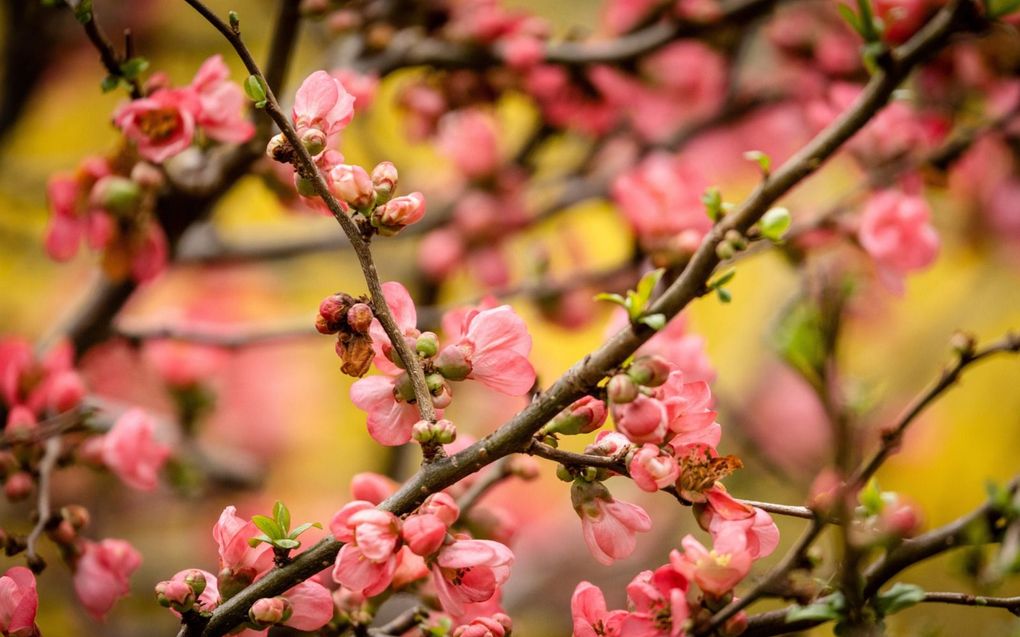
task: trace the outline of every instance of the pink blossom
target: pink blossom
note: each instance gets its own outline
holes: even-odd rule
[[[240,86],[229,81],[229,71],[221,56],[217,54],[207,59],[198,70],[189,88],[196,93],[199,108],[196,114],[196,122],[209,137],[217,141],[231,143],[242,143],[251,139],[255,132],[253,124],[243,116],[247,100]]]
[[[428,556],[437,551],[442,545],[447,533],[447,525],[436,515],[426,514],[424,515],[413,515],[405,519],[402,530],[402,537],[411,551],[420,556]]]
[[[406,288],[398,282],[384,282],[381,286],[386,303],[401,333],[412,347],[414,343],[421,333],[417,328],[417,316],[414,302]],[[394,363],[396,356],[389,338],[378,319],[374,319],[370,327],[370,335],[372,339],[372,346],[376,354],[373,362],[378,369],[387,375],[395,375],[401,373],[401,368]]]
[[[496,123],[492,116],[477,109],[466,109],[447,114],[440,120],[437,141],[438,147],[454,164],[457,169],[467,178],[474,179],[486,176],[498,166],[500,159]]]
[[[424,217],[426,209],[424,196],[419,192],[414,192],[408,195],[394,198],[372,211],[371,222],[383,236],[391,236],[399,233],[402,229],[419,221]]]
[[[710,514],[707,529],[714,539],[739,529],[744,530],[747,549],[752,559],[758,559],[770,555],[779,544],[780,536],[779,530],[770,515],[761,509],[753,508],[753,515],[740,519],[727,519],[724,515]],[[709,511],[714,511],[710,506]],[[710,497],[709,503],[713,502]]]
[[[143,348],[143,354],[147,361],[151,363],[165,383],[173,388],[185,388],[208,380],[224,366],[229,356],[228,352],[220,348],[167,339],[161,340],[147,340]]]
[[[636,485],[643,490],[653,492],[671,485],[679,477],[680,469],[674,456],[665,452],[655,445],[646,443],[635,453],[629,464],[629,472]]]
[[[496,308],[469,312],[464,318],[460,329],[462,336],[447,348],[455,348],[467,363],[470,369],[467,377],[508,395],[517,396],[526,394],[534,384],[536,376],[535,371],[528,359],[532,344],[532,339],[523,320],[507,304]]]
[[[331,75],[343,86],[354,99],[354,103],[357,111],[362,112],[370,108],[375,99],[380,81],[378,76],[374,74],[363,74],[348,68],[339,68],[332,71]]]
[[[199,611],[212,611],[219,605],[220,601],[217,578],[214,574],[200,569],[185,569],[175,574],[170,581],[187,585],[187,579],[197,574],[204,578],[205,583],[203,592],[197,597],[196,606]]]
[[[611,565],[615,560],[622,559],[630,555],[636,547],[636,532],[648,532],[651,528],[651,519],[640,506],[613,499],[602,483],[589,483],[575,480],[571,490],[572,502],[575,510],[581,519],[583,537],[594,558],[602,564]]]
[[[135,246],[132,252],[131,275],[138,283],[144,283],[153,280],[166,269],[169,255],[169,249],[166,236],[161,226],[156,221],[150,221],[142,231],[140,245]]]
[[[0,634],[24,637],[37,634],[38,630],[35,626],[35,621],[38,604],[38,597],[35,577],[29,569],[20,566],[16,566],[8,569],[0,578]]]
[[[74,587],[78,597],[85,609],[96,619],[102,619],[113,607],[117,600],[130,592],[129,577],[141,565],[142,557],[126,540],[106,539],[99,542],[84,541],[82,553],[75,566]]]
[[[628,32],[649,16],[653,9],[662,4],[656,0],[606,0],[602,7],[601,22],[605,30],[611,35],[618,35]]]
[[[625,435],[631,441],[639,444],[644,443],[658,444],[664,441],[666,435],[668,422],[668,414],[663,403],[655,398],[642,394],[637,396],[635,400],[622,404],[612,404],[611,409],[617,430]]]
[[[312,632],[321,628],[333,618],[334,607],[332,596],[329,590],[314,580],[306,580],[296,585],[282,595],[290,604],[292,615],[281,624],[302,631]]]
[[[399,485],[391,479],[381,474],[369,472],[354,474],[351,480],[351,494],[353,499],[367,501],[373,505],[378,505],[396,491]]]
[[[52,215],[45,239],[46,252],[55,261],[67,261],[77,254],[81,242],[84,238],[92,249],[103,249],[112,238],[112,220],[109,213],[100,206],[93,205],[89,195],[98,182],[112,173],[108,160],[101,157],[89,157],[82,161],[73,175],[57,174],[51,177],[47,185],[47,197]]]
[[[319,70],[308,76],[297,90],[292,111],[292,117],[299,136],[311,128],[317,129],[329,137],[339,132],[349,124],[354,114],[354,97],[349,94],[339,80],[331,76],[325,71]]]
[[[902,277],[910,272],[926,268],[936,259],[939,247],[939,237],[929,222],[931,212],[923,198],[892,190],[877,192],[869,199],[861,215],[859,237],[862,246],[875,261],[885,280],[897,291],[902,289]]]
[[[260,543],[253,547],[249,544],[250,540],[261,533],[252,521],[237,517],[235,506],[226,506],[213,528],[213,536],[218,546],[220,568],[232,570],[236,575],[247,576],[249,583],[271,568],[273,564],[273,556],[272,549],[268,544]]]
[[[749,572],[752,562],[752,558],[746,543],[746,537],[742,529],[730,529],[715,538],[713,549],[709,551],[691,535],[685,536],[681,542],[684,550],[680,552],[675,550],[670,553],[670,561],[674,569],[689,580],[695,582],[707,594],[717,597],[721,597],[733,589]]]
[[[155,422],[147,413],[140,409],[132,409],[120,416],[110,431],[103,436],[102,457],[103,463],[124,482],[134,488],[147,491],[154,489],[158,481],[158,473],[171,453],[171,449],[155,440]]]
[[[690,615],[690,609],[686,598],[689,582],[685,577],[669,566],[664,566],[652,571],[642,571],[627,585],[627,594],[633,610],[622,617],[620,632],[620,637],[683,637],[685,624]]]
[[[334,517],[329,527],[337,540],[346,542],[336,559],[333,575],[335,581],[368,597],[376,596],[390,586],[397,564],[397,554],[400,537],[400,522],[393,514],[376,509],[369,503],[364,501],[354,501],[344,506]]]
[[[510,568],[514,560],[514,555],[505,545],[487,540],[459,539],[447,545],[440,551],[432,568],[437,594],[444,610],[454,615],[462,614],[464,604],[482,602],[492,598],[510,575]]]
[[[397,565],[394,571],[391,586],[392,590],[400,590],[428,576],[429,574],[429,568],[424,559],[420,556],[412,552],[407,546],[402,546],[397,554]]]
[[[608,611],[604,596],[600,588],[586,581],[582,581],[576,587],[571,600],[571,610],[573,622],[573,637],[617,637],[620,633],[620,624],[627,613],[621,610],[613,611]]]
[[[160,163],[181,152],[191,145],[195,130],[196,95],[188,89],[161,89],[146,97],[134,100],[118,108],[114,114],[114,122],[127,138],[136,144],[139,154],[144,158],[155,163]]]
[[[934,7],[926,0],[876,0],[874,4],[875,16],[881,20],[883,25],[882,37],[885,41],[895,44],[904,42],[908,39],[923,25],[928,13]]]
[[[454,228],[441,228],[427,234],[420,243],[417,262],[422,271],[431,279],[440,281],[451,275],[462,262],[465,251],[465,245],[459,233]]]
[[[411,440],[413,426],[418,422],[420,416],[415,405],[399,400],[394,394],[395,378],[387,376],[371,376],[357,380],[350,388],[350,400],[359,408],[367,412],[368,416],[367,421],[368,432],[378,443],[389,446],[397,446],[405,444]]]

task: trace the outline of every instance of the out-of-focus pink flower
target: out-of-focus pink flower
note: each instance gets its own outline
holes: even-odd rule
[[[700,197],[709,184],[700,171],[686,161],[660,153],[649,156],[635,169],[619,176],[612,185],[612,196],[644,245],[649,249],[677,254],[690,254],[696,249],[712,225]]]
[[[124,482],[134,488],[147,491],[154,489],[158,481],[158,473],[171,453],[171,449],[155,440],[155,422],[147,413],[140,409],[132,409],[120,416],[110,431],[103,436],[102,457],[103,463]]]
[[[142,283],[153,280],[166,269],[169,253],[166,236],[161,226],[154,221],[147,224],[143,230],[140,243],[132,253],[131,275],[137,282]]]
[[[452,348],[467,362],[469,370],[466,376],[500,392],[513,396],[525,395],[534,384],[536,376],[535,371],[528,359],[532,344],[532,339],[523,320],[507,304],[495,308],[469,312],[464,318],[460,331],[462,336],[444,350]]]
[[[884,280],[896,291],[902,290],[902,277],[908,273],[926,268],[936,259],[939,248],[939,239],[935,229],[929,224],[930,210],[922,197],[891,190],[887,190],[874,194],[866,204],[861,216],[858,236],[862,246],[875,261]]]
[[[746,535],[746,543],[748,552],[753,560],[770,555],[778,545],[780,538],[780,533],[769,513],[754,507],[754,514],[749,517],[733,520],[727,519],[722,515],[711,515],[707,529],[714,539],[731,532],[735,529],[743,529]],[[711,506],[708,511],[712,511]]]
[[[608,0],[603,3],[601,14],[601,22],[604,29],[611,35],[617,35],[625,33],[638,25],[657,7],[662,4],[656,0]]]
[[[437,144],[440,151],[448,157],[465,177],[472,179],[483,177],[491,173],[498,165],[500,161],[496,122],[492,116],[477,109],[466,109],[446,114],[439,122]]]
[[[510,575],[510,568],[514,560],[514,554],[503,544],[487,540],[459,539],[447,545],[440,551],[432,568],[437,594],[444,610],[453,615],[462,615],[464,604],[483,602],[492,598]]]
[[[620,637],[682,637],[686,621],[690,615],[690,609],[686,599],[689,583],[685,577],[668,565],[652,571],[642,571],[627,585],[627,594],[633,611],[623,616],[620,628]]]
[[[920,507],[914,502],[901,494],[889,493],[884,501],[876,523],[876,528],[880,533],[897,538],[909,538],[914,536],[921,530],[923,523],[923,517]]]
[[[451,275],[461,263],[465,252],[465,245],[459,233],[452,228],[441,228],[427,234],[422,240],[419,248],[417,261],[419,266],[427,276],[434,280],[442,280]]]
[[[237,517],[235,506],[226,506],[213,529],[213,536],[218,546],[220,568],[232,570],[235,575],[247,577],[249,583],[273,566],[273,556],[272,549],[268,544],[260,543],[253,547],[249,544],[250,540],[261,533],[252,521]]]
[[[229,81],[229,70],[223,61],[222,56],[217,54],[207,59],[198,70],[189,88],[196,94],[199,107],[196,114],[196,122],[209,137],[217,141],[229,143],[242,143],[251,139],[255,132],[254,125],[243,116],[247,100],[240,86]]]
[[[371,376],[357,380],[351,387],[350,394],[351,401],[359,408],[367,412],[368,416],[367,421],[368,432],[378,443],[389,446],[397,446],[410,442],[413,427],[420,417],[416,406],[398,399],[394,394],[394,377],[386,376]]]
[[[525,88],[538,102],[545,118],[552,125],[564,127],[591,135],[602,135],[607,133],[620,118],[619,108],[603,99],[594,98],[573,83],[566,69],[557,65],[539,65],[529,70],[525,78]]]
[[[571,600],[571,609],[573,625],[573,637],[617,637],[620,633],[620,625],[627,612],[622,610],[608,611],[604,595],[600,588],[586,581],[582,581],[576,587]]]
[[[904,42],[912,36],[924,23],[928,13],[938,3],[930,3],[926,0],[876,0],[874,4],[874,15],[881,20],[883,25],[882,37],[885,41],[895,44]]]
[[[336,539],[345,543],[337,557],[333,572],[333,580],[368,597],[376,596],[390,586],[397,564],[397,554],[400,537],[400,521],[393,514],[376,509],[367,501],[354,501],[344,506],[334,517],[330,524],[330,529]]]
[[[107,539],[97,542],[85,541],[82,553],[75,566],[74,585],[77,596],[86,610],[96,619],[102,619],[113,607],[118,599],[128,594],[130,590],[129,577],[141,565],[142,557],[127,541],[115,539]]]
[[[38,606],[38,597],[35,578],[31,571],[24,567],[16,566],[8,569],[0,578],[0,634],[16,637],[30,637],[39,633],[34,623]]]
[[[309,129],[318,129],[328,137],[333,136],[349,124],[354,114],[354,97],[348,93],[340,81],[325,71],[320,70],[314,72],[305,79],[296,93],[294,105],[292,111],[292,117],[299,136]]]
[[[354,104],[357,111],[363,112],[371,107],[379,87],[379,77],[374,74],[363,74],[348,68],[340,68],[332,71],[331,75],[340,82],[350,95],[354,97]]]
[[[111,174],[111,167],[105,158],[95,156],[84,159],[73,174],[58,173],[50,178],[47,185],[47,197],[51,213],[50,225],[45,238],[45,246],[48,255],[56,261],[67,261],[75,256],[83,237],[90,247],[97,250],[104,248],[111,238],[112,230],[112,220],[108,212],[101,207],[92,204],[90,194],[96,184]]]
[[[351,477],[351,494],[353,499],[367,501],[374,505],[378,505],[397,490],[398,484],[391,479],[383,475],[370,472],[363,472]]]
[[[653,492],[666,487],[675,482],[679,475],[680,469],[674,456],[665,452],[657,446],[653,444],[646,443],[636,452],[631,460],[628,468],[631,476],[637,486],[643,490]]]
[[[630,555],[636,547],[636,532],[648,532],[651,528],[651,519],[640,506],[613,499],[602,483],[589,483],[575,480],[571,488],[572,503],[581,520],[583,537],[594,558],[602,564],[611,565],[615,560],[622,559]]]
[[[711,552],[707,549],[691,535],[685,536],[681,542],[684,552],[672,551],[669,557],[672,567],[687,579],[696,583],[707,594],[717,597],[721,597],[733,589],[749,572],[752,562],[752,558],[746,544],[746,537],[742,529],[730,529],[716,537]]]
[[[477,617],[473,619],[468,623],[457,627],[453,633],[453,637],[504,637],[511,628],[512,624],[510,618],[504,614],[500,613],[493,617]]]
[[[143,350],[143,355],[154,367],[164,382],[171,387],[180,388],[192,386],[207,380],[224,366],[229,355],[226,351],[220,348],[167,339],[146,341]]]
[[[118,108],[114,114],[114,123],[137,147],[139,154],[144,158],[155,163],[160,163],[181,152],[191,145],[196,125],[195,117],[197,96],[192,91],[185,89],[161,89],[149,96],[131,101]]]

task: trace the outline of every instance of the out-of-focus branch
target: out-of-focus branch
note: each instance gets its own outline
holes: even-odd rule
[[[128,85],[130,94],[132,99],[139,99],[144,95],[137,77],[128,77],[122,69],[122,65],[126,60],[116,52],[113,45],[104,32],[96,19],[94,10],[90,7],[83,19],[82,24],[84,32],[98,53],[101,61],[108,74],[120,79]],[[74,10],[73,6],[68,2],[69,7]]]
[[[457,501],[462,516],[472,508],[492,489],[512,476],[510,456],[499,461],[484,475],[474,482],[471,486]]]
[[[51,513],[51,478],[62,449],[62,445],[60,436],[55,436],[47,440],[44,447],[44,454],[39,464],[38,475],[37,520],[26,541],[26,554],[30,567],[37,572],[46,566],[37,552],[38,541],[49,521]]]
[[[930,592],[926,594],[922,602],[995,608],[1003,608],[1016,615],[1020,616],[1020,597],[992,597],[953,592]]]

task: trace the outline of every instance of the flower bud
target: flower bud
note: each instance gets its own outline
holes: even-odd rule
[[[416,399],[413,386],[406,372],[399,375],[394,382],[394,395],[398,402],[411,402]]]
[[[376,165],[371,174],[371,179],[379,199],[382,202],[388,201],[392,196],[396,189],[398,181],[398,171],[394,164],[388,161],[383,161]]]
[[[444,409],[448,407],[452,401],[452,391],[448,383],[444,383],[438,392],[432,392],[432,402],[435,408],[440,409]]]
[[[124,177],[114,175],[110,175],[102,178],[94,184],[90,194],[90,203],[92,207],[106,210],[120,217],[126,217],[136,210],[141,200],[141,191],[138,185],[133,181]]]
[[[412,436],[418,443],[429,443],[448,444],[454,441],[456,437],[456,429],[452,422],[446,419],[441,419],[434,423],[423,420],[417,422],[412,429]]]
[[[80,505],[68,505],[61,508],[60,513],[64,520],[70,523],[74,529],[79,530],[87,526],[90,521],[90,515],[87,509]]]
[[[409,516],[404,522],[401,532],[405,542],[412,552],[423,557],[429,556],[439,550],[443,544],[447,533],[447,526],[438,516],[429,514]]]
[[[321,302],[319,308],[319,315],[323,318],[326,328],[331,330],[325,333],[334,333],[340,330],[344,327],[344,322],[348,317],[349,311],[357,301],[348,294],[342,293],[338,293],[328,297]]]
[[[33,411],[22,405],[17,405],[11,408],[8,414],[6,426],[3,431],[6,438],[12,442],[26,442],[31,440],[37,427],[37,421]]]
[[[431,393],[435,393],[440,392],[445,384],[446,380],[441,374],[435,373],[427,375],[425,379],[427,387]]]
[[[254,623],[262,625],[273,625],[281,623],[289,619],[293,611],[290,602],[285,598],[280,596],[272,598],[263,598],[256,601],[249,610],[249,617]]]
[[[174,609],[179,612],[184,612],[191,609],[195,602],[197,597],[193,590],[185,582],[169,580],[160,582],[155,587],[155,591],[158,603],[162,606]]]
[[[315,156],[319,154],[325,150],[327,143],[327,137],[324,131],[317,128],[308,128],[302,134],[300,139],[302,144],[306,149],[310,155]]]
[[[976,346],[976,340],[973,335],[962,331],[957,331],[952,336],[950,340],[950,347],[959,357],[968,357],[972,355]]]
[[[68,547],[72,546],[77,538],[77,534],[73,526],[67,520],[61,519],[55,526],[47,525],[47,534],[54,543]]]
[[[568,467],[562,464],[558,464],[556,470],[556,477],[560,480],[564,482],[573,482],[575,478]]]
[[[585,449],[585,453],[589,453],[608,457],[621,456],[628,452],[633,448],[633,444],[624,434],[614,431],[603,431],[598,434],[594,443]]]
[[[638,386],[627,374],[617,374],[612,377],[607,386],[607,392],[610,401],[615,404],[625,404],[634,401],[638,395]]]
[[[290,144],[289,141],[283,133],[279,133],[270,139],[267,145],[266,154],[272,160],[282,163],[290,163],[293,156],[293,149]]]
[[[456,522],[460,515],[460,509],[455,500],[448,494],[444,492],[439,492],[428,497],[422,504],[418,511],[419,514],[431,514],[436,516],[448,526],[452,525]]]
[[[558,433],[571,435],[594,432],[604,424],[607,413],[604,401],[590,396],[585,396],[577,401],[554,417],[542,430],[543,434]]]
[[[438,338],[436,334],[431,332],[423,332],[417,339],[415,343],[415,349],[418,354],[423,357],[428,358],[435,356],[438,351]]]
[[[665,383],[668,378],[671,371],[670,363],[660,356],[654,355],[650,356],[643,356],[634,361],[628,369],[627,374],[634,382],[642,386],[649,387],[657,387]]]
[[[202,595],[208,585],[204,574],[199,569],[192,569],[184,575],[184,581],[191,589],[197,597]]]
[[[384,236],[391,236],[396,234],[405,227],[421,220],[425,213],[425,203],[424,196],[419,192],[415,192],[408,195],[392,199],[374,210],[371,217],[372,225],[377,228],[380,234]]]
[[[911,538],[920,531],[922,524],[922,515],[917,505],[899,494],[891,493],[885,493],[883,507],[878,516],[877,527],[880,533],[897,538]]]
[[[79,374],[73,371],[66,371],[60,373],[51,381],[47,398],[48,406],[53,413],[62,413],[75,408],[82,402],[86,393],[86,388]]]
[[[356,209],[364,209],[369,207],[374,203],[376,195],[371,178],[363,168],[357,165],[341,164],[333,168],[330,175],[334,192],[344,201]]]
[[[220,571],[217,576],[217,589],[219,590],[221,598],[225,600],[234,596],[252,583],[257,575],[254,568],[246,568],[238,567],[236,568],[226,568]]]
[[[724,238],[736,251],[741,251],[747,248],[747,240],[738,230],[730,229],[725,233]]]
[[[453,381],[461,381],[467,378],[473,369],[467,352],[454,344],[443,349],[438,355],[435,361],[435,369],[447,379]]]
[[[14,502],[20,501],[26,499],[31,494],[35,484],[34,480],[30,474],[24,471],[19,471],[8,476],[4,484],[4,492],[5,496],[9,501]]]
[[[321,334],[328,335],[336,333],[337,330],[333,329],[324,317],[320,314],[316,316],[315,323],[315,329]]]
[[[716,254],[719,259],[724,260],[731,259],[736,254],[736,250],[730,242],[724,240],[716,245]]]
[[[133,166],[130,175],[131,180],[143,188],[150,189],[155,189],[161,187],[165,180],[163,173],[158,167],[148,162],[140,161]]]
[[[374,315],[371,307],[365,303],[358,302],[351,306],[346,315],[347,323],[351,330],[356,333],[364,335],[368,334]]]

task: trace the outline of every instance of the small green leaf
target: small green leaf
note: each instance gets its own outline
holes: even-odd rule
[[[656,286],[659,282],[665,270],[661,268],[649,272],[642,276],[633,292],[627,294],[631,302],[629,309],[633,320],[642,314],[648,304]]]
[[[925,596],[925,591],[919,586],[900,582],[895,584],[888,590],[878,595],[876,602],[877,608],[881,615],[887,616],[909,607],[917,604],[924,600]]]
[[[80,24],[84,25],[89,23],[93,20],[92,0],[79,0],[77,4],[71,3],[75,18]]]
[[[126,79],[131,80],[137,79],[150,65],[149,61],[143,57],[134,57],[121,64],[120,69],[122,74]]]
[[[252,519],[253,523],[271,539],[274,540],[283,538],[285,535],[276,521],[265,516],[261,515],[255,515]]]
[[[291,517],[288,508],[280,500],[275,502],[273,512],[273,517],[283,532],[283,535],[286,535],[290,526]]]
[[[770,173],[771,165],[771,158],[763,152],[758,150],[752,150],[744,153],[744,158],[757,163],[761,171],[764,175],[768,175]]]
[[[300,542],[296,540],[287,538],[277,539],[273,541],[273,545],[282,549],[294,549],[300,547]]]
[[[272,538],[271,538],[264,534],[260,534],[248,540],[248,544],[252,547],[256,547],[263,542],[272,544]]]
[[[617,304],[627,308],[628,303],[626,299],[621,295],[613,293],[599,293],[594,296],[594,300],[599,301],[605,301]]]
[[[657,331],[661,330],[666,324],[666,319],[665,314],[659,313],[643,316],[637,321]]]
[[[315,522],[317,523],[304,523],[300,525],[294,529],[289,533],[288,537],[292,539],[296,538],[311,527],[322,528],[322,524]]]
[[[863,35],[860,22],[857,15],[849,5],[840,3],[837,7],[840,14],[854,30],[856,32],[863,37]]]
[[[267,101],[267,88],[263,80],[259,76],[251,75],[243,82],[243,87],[247,96],[260,108],[264,107]]]
[[[780,242],[790,227],[792,222],[790,212],[785,208],[777,207],[769,210],[763,215],[760,221],[760,227],[762,235],[766,238],[774,242]]]
[[[791,623],[799,621],[827,621],[840,619],[841,615],[839,611],[832,607],[829,603],[824,602],[820,602],[806,606],[798,606],[790,608],[786,615],[786,622]]]
[[[860,492],[858,496],[859,502],[869,516],[874,515],[878,515],[884,507],[884,500],[876,479],[872,478]]]
[[[718,187],[713,186],[707,189],[702,195],[701,200],[705,206],[708,217],[714,222],[718,222],[722,217],[724,213],[721,193]]]
[[[112,91],[116,89],[121,81],[119,77],[111,74],[104,77],[100,84],[101,92],[107,93]]]
[[[239,25],[239,17],[236,11],[232,10],[228,12],[228,16],[229,24],[234,33],[239,33],[240,30]]]
[[[723,303],[730,303],[732,300],[732,295],[727,289],[719,287],[715,289],[716,294],[719,300]]]
[[[717,289],[727,284],[735,277],[736,269],[732,269],[721,275],[716,279],[708,284],[709,289]]]

